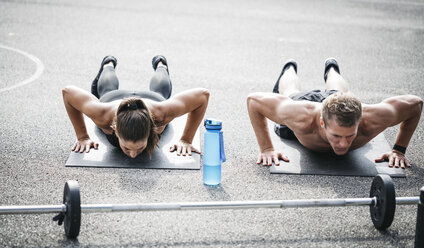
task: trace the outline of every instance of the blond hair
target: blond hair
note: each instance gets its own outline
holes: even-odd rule
[[[330,119],[335,118],[338,125],[345,127],[350,127],[356,124],[360,119],[362,115],[362,106],[360,101],[355,95],[348,93],[338,92],[331,95],[325,99],[322,103],[321,115],[326,126],[327,126]]]

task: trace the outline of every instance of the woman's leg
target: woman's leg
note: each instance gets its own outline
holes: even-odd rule
[[[109,55],[104,57],[101,63],[101,65],[98,73],[93,81],[91,85],[91,93],[98,98],[100,98],[98,90],[98,85],[99,79],[102,73],[105,66],[105,65],[109,64],[110,65],[114,67],[112,68],[116,68],[117,63],[117,59],[113,56]]]
[[[170,98],[169,97],[171,93],[171,85],[168,72],[166,66],[159,62],[156,66],[155,74],[151,80],[150,87],[150,91],[139,91],[119,90],[119,81],[117,77],[114,69],[113,64],[109,63],[104,66],[99,79],[98,89],[100,97],[100,102],[109,102],[130,97],[137,97],[144,98],[156,101],[163,101],[167,99],[166,97]]]
[[[155,56],[152,61],[152,64],[155,71],[150,81],[150,83],[149,87],[150,91],[156,92],[163,96],[166,100],[167,99],[171,96],[172,90],[172,86],[171,81],[169,76],[169,72],[167,62],[165,57],[158,55],[160,56]]]
[[[106,94],[107,93],[118,89],[119,87],[119,81],[116,75],[115,69],[112,63],[112,62],[109,63],[104,65],[102,73],[101,73],[98,81],[97,90],[100,98]]]

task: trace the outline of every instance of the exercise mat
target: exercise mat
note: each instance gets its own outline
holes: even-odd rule
[[[375,159],[380,157],[384,153],[390,151],[391,149],[383,133],[381,133],[364,146],[349,152],[341,156],[336,155],[332,152],[326,153],[320,153],[309,150],[302,145],[296,140],[289,140],[280,138],[274,131],[274,123],[268,120],[268,126],[272,142],[276,151],[280,151],[289,158],[290,162],[285,162],[281,160],[279,166],[272,165],[269,171],[273,174],[295,174],[318,175],[349,176],[358,176],[373,177],[379,174],[387,174],[393,177],[405,177],[404,169],[398,168],[392,168],[388,167],[388,162],[375,163]]]
[[[115,147],[109,143],[106,137],[100,129],[89,118],[85,118],[86,127],[91,139],[99,143],[98,150],[92,148],[89,153],[76,153],[72,151],[65,165],[68,167],[92,167],[115,168],[157,169],[200,169],[200,155],[192,152],[192,156],[177,156],[175,152],[169,152],[170,147],[178,142],[181,136],[185,126],[187,115],[184,115],[175,119],[168,124],[161,136],[159,146],[152,155],[151,160],[148,154],[144,152],[133,159],[124,154],[121,149]],[[192,145],[196,148],[200,150],[200,138],[198,129],[193,140]]]

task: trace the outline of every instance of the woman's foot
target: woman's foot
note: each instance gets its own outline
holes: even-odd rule
[[[158,66],[162,66],[163,67],[167,70],[168,74],[169,74],[168,66],[166,58],[162,55],[157,55],[153,57],[152,62],[153,69],[156,70]]]
[[[102,61],[101,64],[99,71],[97,75],[93,81],[91,87],[91,93],[97,97],[98,99],[99,97],[97,87],[99,79],[104,67],[107,66],[111,65],[110,64],[110,62],[115,69],[117,64],[117,60],[114,56],[108,55],[109,56],[105,56]]]

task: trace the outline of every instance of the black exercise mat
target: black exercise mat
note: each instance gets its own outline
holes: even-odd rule
[[[377,136],[367,144],[342,156],[338,156],[333,153],[320,153],[311,151],[304,147],[296,140],[288,140],[280,138],[274,131],[274,123],[268,121],[268,126],[274,149],[280,151],[289,158],[290,162],[280,161],[280,166],[271,165],[270,172],[274,174],[296,174],[319,175],[350,176],[366,176],[373,177],[379,174],[387,174],[393,177],[405,177],[404,169],[398,168],[392,168],[388,167],[388,162],[374,163],[375,158],[379,158],[382,154],[391,150],[390,146],[382,133]]]
[[[118,168],[154,169],[200,169],[200,155],[192,152],[192,156],[177,156],[176,152],[170,153],[169,149],[172,144],[179,141],[185,126],[186,120],[186,115],[183,116],[175,119],[169,124],[161,135],[159,147],[155,150],[150,161],[150,159],[147,153],[143,153],[133,159],[125,155],[120,149],[113,146],[109,143],[106,137],[103,133],[89,118],[85,118],[87,130],[92,140],[99,142],[98,150],[91,149],[89,153],[76,153],[71,151],[70,155],[65,165],[69,167],[95,167]],[[193,140],[193,146],[200,150],[200,141],[198,129]]]

